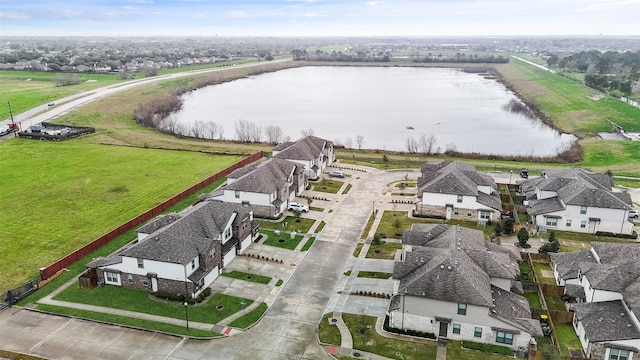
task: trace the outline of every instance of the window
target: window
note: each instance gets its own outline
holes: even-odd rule
[[[461,209],[457,208],[454,208],[454,215],[459,215],[459,210]]]
[[[472,210],[468,210],[467,212],[467,216],[470,217],[472,216]]]
[[[557,226],[557,223],[558,219],[556,218],[546,217],[546,226]]]
[[[460,334],[461,330],[461,324],[457,323],[454,323],[453,326],[453,333],[456,334]]]
[[[585,206],[581,206],[580,210],[580,214],[586,214],[587,212],[587,207]]]
[[[224,238],[224,240],[231,238],[232,234],[232,232],[231,228],[227,228],[225,231]]]
[[[513,343],[513,334],[509,333],[502,332],[498,331],[496,337],[496,342],[499,343],[503,344],[512,345]]]
[[[626,350],[615,349],[611,348],[610,351],[609,360],[628,360],[630,355],[630,351]]]
[[[580,226],[580,228],[584,229],[585,228],[586,228],[587,221],[586,220],[582,220]]]
[[[474,337],[478,337],[478,338],[482,337],[482,327],[475,327],[474,330]]]
[[[491,212],[487,211],[480,211],[480,219],[489,220],[491,219]]]
[[[106,272],[104,273],[106,282],[110,283],[114,283],[119,284],[119,275],[116,273]]]
[[[457,314],[462,315],[466,315],[467,309],[467,304],[463,304],[461,303],[459,304],[458,305],[458,309]]]
[[[566,222],[565,227],[571,227],[572,221],[572,219],[567,219]]]
[[[216,249],[214,248],[210,250],[210,256],[211,258],[215,257],[216,253]]]
[[[191,263],[191,266],[192,270],[195,269],[195,259],[193,259]]]
[[[146,278],[142,280],[142,285],[146,287],[148,287],[149,284],[147,279]]]
[[[463,201],[463,195],[457,195],[457,203],[462,203]]]
[[[138,268],[143,269],[144,269],[144,260],[140,258],[137,259],[137,264]]]
[[[236,190],[235,193],[235,198],[240,198],[240,191]]]
[[[133,283],[133,276],[132,274],[128,274],[127,277],[127,281],[129,284]]]

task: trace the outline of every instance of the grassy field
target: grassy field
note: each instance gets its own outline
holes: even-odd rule
[[[16,139],[0,142],[0,145],[0,172],[2,176],[0,191],[0,209],[3,225],[0,229],[0,250],[3,259],[0,263],[0,291],[5,290],[37,274],[40,267],[47,266],[65,255],[220,170],[240,160],[240,156],[216,156],[199,153],[167,151],[114,146],[93,145],[74,140],[58,143]]]
[[[275,222],[273,221],[264,220],[260,222],[260,229],[268,229],[279,230],[285,232],[291,232],[295,231],[298,233],[307,233],[311,227],[316,221],[313,219],[301,217],[297,223],[294,216],[287,216],[280,221]]]
[[[262,302],[257,308],[229,323],[229,326],[237,328],[245,329],[257,322],[262,316],[266,311],[268,307],[266,303]]]
[[[224,272],[220,275],[224,276],[247,281],[263,284],[269,284],[272,278],[271,277],[255,274],[247,273],[239,271],[227,271],[229,272]]]
[[[292,240],[289,233],[283,233],[277,237],[273,231],[265,230],[261,230],[260,232],[268,236],[267,237],[263,244],[271,246],[278,247],[290,250],[294,250],[302,240],[304,236],[302,235],[296,235]]]
[[[524,297],[528,300],[530,308],[538,309],[542,309],[540,298],[537,292],[524,292]]]
[[[341,343],[341,335],[339,330],[336,325],[329,323],[329,319],[333,317],[333,313],[327,313],[323,315],[323,316],[319,324],[318,333],[318,337],[320,342],[325,344],[340,345]]]
[[[85,91],[113,84],[124,81],[117,79],[116,75],[108,74],[76,74],[81,81],[78,85],[62,86],[56,86],[54,79],[61,73],[55,73],[31,71],[22,71],[0,70],[0,98],[3,104],[0,108],[0,119],[4,120],[9,117],[7,101],[10,101],[12,110],[14,116],[37,106],[45,104],[57,99]]]
[[[568,323],[554,323],[554,326],[557,338],[558,338],[560,351],[561,356],[569,356],[568,348],[581,349],[581,344],[579,339],[576,334],[572,324]]]

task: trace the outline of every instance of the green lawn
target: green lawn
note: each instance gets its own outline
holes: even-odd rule
[[[303,246],[301,249],[301,251],[308,251],[313,244],[315,240],[315,237],[312,237],[307,240],[307,241]]]
[[[410,218],[407,212],[401,211],[384,211],[380,222],[376,231],[376,233],[382,234],[386,237],[391,238],[401,238],[401,235],[395,235],[398,234],[402,234],[405,230],[409,230],[413,224],[420,223],[431,223],[452,225],[456,225],[481,230],[486,237],[494,232],[494,226],[488,225],[483,228],[477,228],[477,222],[457,220],[450,220],[426,219]],[[399,224],[399,227],[394,226]]]
[[[260,230],[260,232],[264,234],[268,237],[263,244],[266,245],[283,248],[285,249],[294,250],[303,238],[303,235],[296,235],[292,240],[289,233],[282,233],[277,237],[273,231],[265,230]]]
[[[542,284],[556,284],[555,279],[552,275],[552,277],[543,277],[541,271],[544,270],[551,271],[552,269],[550,265],[545,263],[535,262],[533,262],[533,264],[538,282]]]
[[[559,347],[561,356],[569,356],[568,348],[582,349],[581,344],[571,323],[554,323],[555,332],[558,339],[560,345]]]
[[[531,271],[531,269],[528,262],[523,260],[519,264],[520,273],[518,276],[518,280],[524,282],[529,282],[529,283],[533,282],[533,275]],[[523,274],[527,274],[526,277],[528,278],[524,279],[525,275]]]
[[[347,185],[343,191],[342,193],[343,195],[348,193],[352,187],[352,185],[351,184],[347,184]]]
[[[267,276],[264,276],[256,274],[251,274],[243,272],[237,271],[231,271],[227,272],[224,272],[220,275],[233,278],[243,280],[249,281],[262,284],[269,284],[272,278]]]
[[[567,311],[565,304],[559,296],[555,296],[545,295],[544,297],[547,305],[547,310]]]
[[[257,308],[242,316],[228,324],[231,327],[239,328],[241,329],[245,329],[254,324],[259,320],[266,311],[268,307],[266,303],[262,302]]]
[[[265,220],[260,221],[260,229],[268,229],[279,230],[285,232],[291,232],[295,231],[298,233],[307,233],[316,220],[302,217],[299,218],[300,222],[296,222],[295,216],[287,216],[282,220],[277,222]]]
[[[341,343],[341,335],[339,330],[335,324],[329,323],[329,319],[333,317],[333,313],[324,314],[319,324],[318,333],[318,337],[320,342],[325,344],[338,345],[338,347]]]
[[[315,232],[316,233],[318,233],[322,231],[326,225],[327,224],[323,221],[321,221],[319,225],[316,227]]]
[[[477,350],[466,349],[462,347],[462,342],[449,340],[447,343],[447,359],[464,360],[496,360],[513,359],[513,357],[509,356],[486,352],[481,351]]]
[[[524,292],[524,297],[528,300],[530,308],[538,309],[542,309],[541,301],[539,296],[537,292]]]
[[[357,277],[375,278],[378,279],[389,279],[392,277],[392,273],[379,272],[363,271],[359,271]]]
[[[8,108],[6,101],[10,101],[12,110],[14,116],[37,106],[45,104],[58,99],[89,90],[118,83],[124,81],[117,79],[117,75],[109,74],[75,74],[81,81],[78,85],[56,86],[54,79],[64,73],[32,71],[24,71],[0,70],[0,83],[3,85],[0,88],[0,98],[4,100],[3,106],[0,106],[0,119],[5,119],[9,117]]]
[[[342,317],[348,327],[353,339],[353,347],[356,349],[376,354],[393,359],[435,359],[436,351],[436,343],[429,344],[398,340],[380,336],[375,330],[376,317],[350,314],[343,313]],[[361,329],[365,329],[364,334],[359,333]]]
[[[197,329],[191,327],[187,331],[185,319],[185,326],[181,326],[122,316],[101,313],[50,305],[40,304],[37,309],[52,313],[109,323],[118,324],[167,333],[192,337],[201,338],[210,338],[222,336],[216,332]],[[183,310],[183,319],[185,314]]]
[[[322,179],[322,180],[315,183],[314,183],[313,187],[313,191],[324,192],[328,193],[337,194],[339,190],[345,182],[335,180],[327,179]]]
[[[102,306],[180,319],[184,318],[184,306],[179,303],[174,303],[157,300],[153,300],[148,292],[134,289],[127,289],[116,286],[106,286],[101,288],[83,289],[74,284],[53,298],[58,300]],[[214,324],[223,319],[242,310],[241,301],[245,301],[246,307],[254,301],[218,293],[211,295],[205,302],[189,307],[189,317],[195,321]],[[219,305],[225,306],[222,310],[215,309]]]
[[[402,248],[402,243],[386,242],[382,243],[384,244],[378,245],[371,245],[367,253],[366,258],[381,259],[386,259],[393,260],[395,256],[396,251]]]
[[[361,251],[363,247],[363,243],[357,243],[353,253],[353,257],[359,257]]]
[[[0,157],[0,171],[2,178],[0,189],[0,209],[3,225],[0,229],[0,250],[3,259],[0,263],[0,292],[13,287],[37,274],[40,267],[45,267],[75,250],[209,176],[240,160],[240,156],[219,156],[197,153],[87,144],[74,140],[62,142],[41,142],[17,138],[0,142],[0,153],[13,155]]]

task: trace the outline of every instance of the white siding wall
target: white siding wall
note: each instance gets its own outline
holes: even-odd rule
[[[159,278],[183,281],[185,280],[184,271],[184,266],[180,264],[167,263],[150,260],[144,260],[144,269],[138,268],[137,262],[137,258],[123,257],[121,262],[123,263],[106,266],[105,268],[120,270],[125,273],[137,274],[145,276],[150,272],[156,273]],[[190,265],[187,265],[187,277],[190,271]],[[197,258],[196,260],[196,266],[197,264]]]
[[[622,300],[623,298],[621,294],[617,292],[599,290],[591,288],[590,284],[588,280],[587,276],[582,276],[581,284],[584,290],[585,294],[585,302],[599,302],[615,300]]]
[[[588,339],[586,339],[585,331],[583,326],[581,322],[579,321],[578,320],[577,325],[578,326],[574,325],[574,329],[576,332],[576,334],[581,342],[582,348],[586,350],[588,345]]]
[[[438,336],[439,328],[439,322],[435,321],[435,316],[453,319],[448,328],[448,337],[452,339],[475,341],[507,346],[515,350],[520,346],[527,347],[531,337],[530,334],[511,325],[489,316],[489,308],[480,306],[468,305],[466,315],[457,315],[458,304],[450,302],[436,300],[413,296],[405,296],[400,302],[401,310],[393,311],[393,316],[390,316],[390,324],[394,327],[434,333]],[[495,327],[520,331],[520,334],[514,334],[513,345],[499,344],[495,343],[495,333],[491,331],[491,327]],[[481,339],[474,337],[474,326],[483,326],[483,335]],[[461,323],[461,334],[452,334],[453,323]],[[404,308],[404,319],[402,315],[402,307]],[[489,332],[492,336],[486,336]]]
[[[479,192],[481,192],[487,194],[491,194],[492,192],[492,187],[490,186],[483,186],[479,185],[477,188]]]
[[[213,281],[219,276],[219,270],[217,266],[213,269],[212,269],[210,273],[205,276],[204,281],[204,286],[198,291],[194,294],[194,297],[196,297],[205,289],[210,286]]]
[[[223,266],[227,266],[236,256],[236,250],[237,249],[233,248],[225,255],[224,254],[223,262]]]
[[[537,194],[537,199],[541,199],[552,198],[557,196],[557,194],[556,192],[548,191],[538,191]]]
[[[272,201],[276,199],[269,194],[250,192],[241,191],[239,199],[235,197],[235,190],[224,190],[222,195],[216,197],[215,200],[220,200],[225,202],[236,203],[242,203],[243,201],[247,201],[251,204],[255,205],[270,206]]]
[[[554,229],[566,231],[581,232],[590,232],[589,218],[599,218],[600,222],[596,226],[595,231],[602,231],[616,233],[631,234],[633,230],[633,223],[629,222],[625,215],[626,211],[622,209],[609,209],[593,207],[588,207],[586,214],[580,214],[580,206],[568,205],[565,210],[536,216],[536,224],[546,226],[545,215],[560,216],[556,227],[548,226],[548,229]],[[586,228],[581,228],[581,221],[586,221]],[[571,219],[571,226],[566,226],[567,219]]]

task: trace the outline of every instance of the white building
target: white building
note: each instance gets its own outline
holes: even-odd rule
[[[493,243],[485,241],[482,231],[439,224],[414,224],[412,229],[403,233],[403,247],[394,266],[393,276],[395,287],[388,313],[390,326],[399,329],[433,333],[438,337],[506,346],[514,350],[528,347],[532,336],[542,336],[539,322],[531,318],[531,312],[527,300],[523,297],[521,284],[514,279],[519,272],[519,255]]]
[[[551,230],[556,230],[591,233],[604,232],[616,234],[633,234],[633,223],[629,221],[629,214],[631,199],[629,194],[612,192],[612,182],[610,176],[603,174],[594,174],[578,168],[559,170],[546,172],[544,176],[524,181],[521,185],[521,192],[525,194],[527,211],[533,224]]]
[[[308,136],[295,142],[284,143],[274,147],[272,153],[274,158],[285,159],[295,162],[304,166],[305,176],[309,179],[314,179],[318,178],[325,168],[333,163],[335,156],[333,142],[313,136]]]

